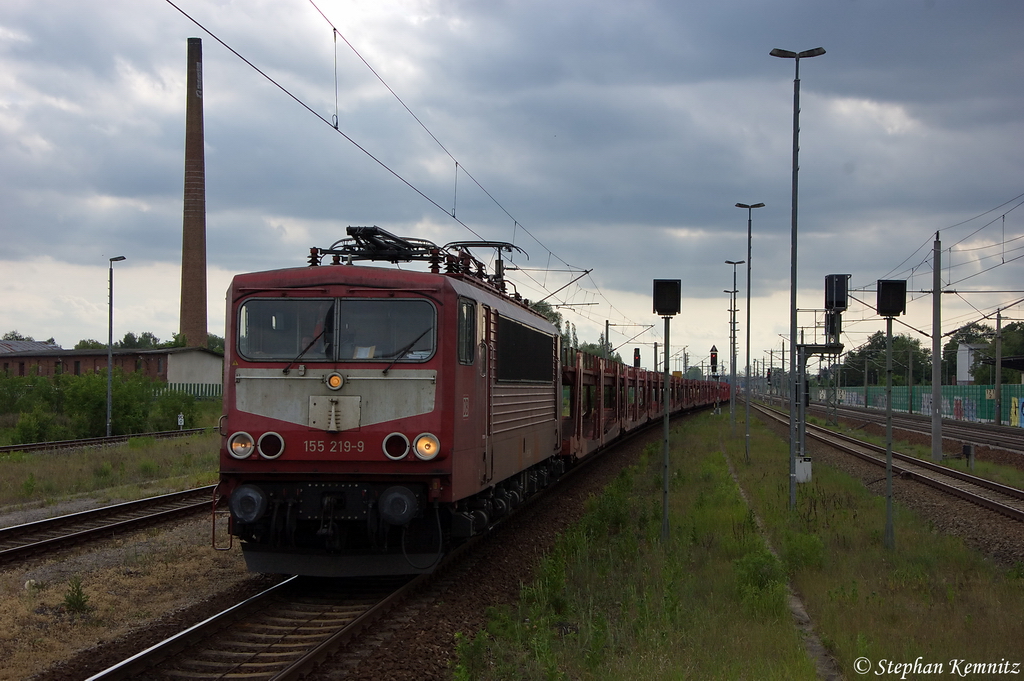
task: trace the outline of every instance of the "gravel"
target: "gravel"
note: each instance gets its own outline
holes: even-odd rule
[[[559,534],[582,517],[586,500],[601,491],[623,468],[636,462],[648,442],[660,442],[660,430],[653,429],[621,446],[595,462],[588,471],[568,481],[558,493],[546,496],[492,535],[485,546],[457,568],[392,613],[384,626],[375,627],[372,634],[362,637],[350,651],[327,662],[308,678],[319,681],[360,680],[420,681],[451,678],[450,661],[454,658],[456,633],[473,635],[484,627],[488,607],[516,602],[523,583],[530,582],[542,556],[552,548]]]

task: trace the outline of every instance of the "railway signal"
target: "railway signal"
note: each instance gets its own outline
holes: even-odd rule
[[[665,338],[663,384],[662,396],[664,455],[663,460],[663,504],[662,541],[667,542],[669,532],[668,509],[669,477],[669,396],[670,376],[669,357],[671,356],[669,347],[671,317],[680,312],[681,302],[681,280],[663,280],[656,279],[653,283],[654,312],[664,318],[665,327],[664,334]]]
[[[876,288],[876,309],[878,314],[886,318],[886,520],[884,534],[884,546],[892,551],[895,547],[892,500],[892,317],[904,314],[906,306],[906,280],[878,280]]]

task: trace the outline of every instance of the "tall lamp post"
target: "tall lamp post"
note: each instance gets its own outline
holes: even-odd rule
[[[112,407],[112,350],[113,334],[112,330],[113,310],[113,263],[125,260],[126,256],[117,256],[109,258],[108,291],[108,361],[106,405],[106,437],[111,436]]]
[[[795,66],[793,120],[791,220],[791,280],[790,313],[790,354],[792,367],[797,367],[797,244],[799,125],[799,94],[800,90],[799,67],[800,59],[814,57],[825,54],[825,50],[820,47],[806,50],[799,53],[775,48],[769,54],[774,57],[794,59]],[[797,400],[802,399],[799,382],[800,372],[791,370],[790,404],[790,509],[796,509],[796,451],[798,439],[797,424]]]
[[[736,295],[738,291],[736,282],[737,276],[737,266],[746,262],[742,260],[740,261],[725,261],[725,263],[733,266],[733,287],[731,291],[727,291],[730,295],[730,339],[731,343],[730,354],[730,416],[731,434],[735,437],[735,413],[736,371]]]
[[[747,255],[746,262],[747,266],[746,283],[746,350],[745,413],[745,462],[750,463],[750,362],[751,295],[752,225],[752,209],[764,207],[764,202],[750,205],[737,202],[736,207],[748,209],[747,234]]]

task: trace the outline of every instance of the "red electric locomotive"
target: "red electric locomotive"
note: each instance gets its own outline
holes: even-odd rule
[[[558,330],[516,296],[505,295],[501,254],[516,247],[498,242],[460,242],[440,248],[423,240],[396,237],[376,227],[349,227],[349,237],[326,249],[311,249],[310,267],[238,275],[228,289],[220,483],[217,494],[228,503],[230,535],[240,537],[248,569],[258,572],[333,576],[430,572],[451,544],[482,532],[564,471],[567,464],[661,412],[662,404],[673,410],[707,404],[720,386],[674,380],[668,395],[660,389],[660,376],[575,353],[562,366]],[[427,272],[353,265],[360,260],[429,263]],[[498,255],[493,276],[469,252],[475,248],[495,248]]]

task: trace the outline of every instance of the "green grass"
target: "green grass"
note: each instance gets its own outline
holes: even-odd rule
[[[895,516],[896,551],[883,548],[884,500],[866,491],[862,483],[815,460],[812,482],[798,486],[797,509],[789,510],[788,446],[755,420],[751,425],[751,461],[744,464],[744,438],[729,438],[728,416],[703,415],[674,428],[670,489],[672,533],[668,544],[660,542],[661,510],[660,452],[649,451],[642,464],[626,472],[590,503],[586,517],[559,539],[515,604],[490,610],[487,628],[475,636],[459,635],[454,679],[772,679],[815,678],[815,673],[785,603],[787,580],[803,600],[819,636],[848,679],[857,677],[854,660],[943,663],[955,658],[977,662],[1019,660],[1024,631],[1024,566],[1003,570],[966,547],[961,540],[936,533],[929,523],[898,505]],[[729,457],[752,506],[748,509],[727,470]],[[753,514],[762,519],[778,558],[764,547]]]
[[[895,515],[895,552],[884,549],[885,500],[866,491],[859,481],[815,461],[812,482],[799,486],[795,513],[788,510],[788,447],[754,421],[752,425],[752,464],[736,463],[740,481],[768,529],[773,544],[781,549],[792,584],[801,595],[826,645],[836,656],[848,678],[854,676],[853,661],[861,655],[870,659],[947,661],[953,657],[978,661],[1003,659],[1019,654],[1024,632],[1024,581],[1013,571],[1001,570],[967,547],[960,539],[936,533],[930,523],[897,504]],[[742,462],[742,441],[729,443],[732,461]]]
[[[51,503],[57,500],[87,494],[106,499],[131,499],[163,492],[211,484],[217,480],[219,437],[214,431],[201,434],[171,439],[140,438],[118,446],[79,449],[71,451],[22,452],[0,455],[0,506],[30,503]]]
[[[460,640],[455,679],[588,679],[709,678],[810,679],[815,675],[786,609],[783,567],[758,538],[752,516],[742,501],[717,446],[718,426],[704,420],[675,428],[674,468],[670,484],[672,534],[667,544],[661,542],[660,454],[650,450],[640,465],[625,472],[598,497],[590,499],[585,519],[562,536],[551,554],[541,564],[534,582],[524,586],[518,604],[492,610],[486,632]]]

